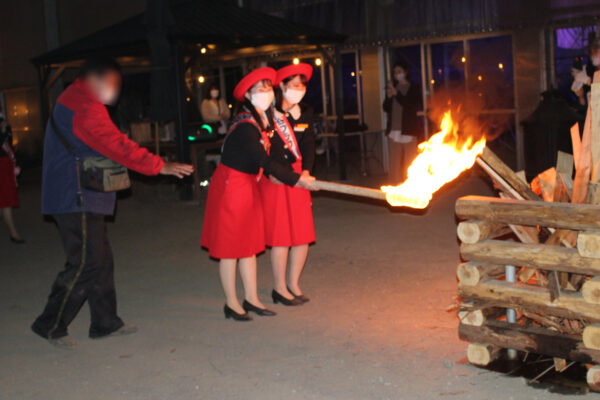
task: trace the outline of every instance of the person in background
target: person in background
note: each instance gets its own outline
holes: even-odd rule
[[[310,300],[303,293],[299,286],[299,280],[307,259],[309,244],[315,241],[315,233],[310,192],[300,187],[292,187],[281,184],[274,176],[270,180],[264,179],[259,182],[264,211],[266,244],[271,247],[271,260],[274,278],[273,301],[289,306],[300,305]],[[313,129],[312,109],[307,105],[300,103],[306,92],[306,83],[311,77],[313,68],[309,64],[301,63],[296,65],[289,65],[278,70],[275,85],[276,104],[273,117],[275,133],[271,139],[271,156],[282,163],[290,165],[296,173],[310,177],[315,157],[315,139]]]
[[[420,137],[420,131],[417,112],[420,101],[420,92],[418,86],[409,80],[409,70],[406,64],[399,62],[394,65],[392,72],[392,78],[388,83],[386,89],[386,97],[383,104],[383,108],[387,115],[387,123],[386,134],[388,138],[389,160],[389,175],[391,184],[396,184],[405,180],[408,167],[417,154],[417,143]]]
[[[223,135],[227,133],[227,123],[231,115],[229,107],[221,95],[219,87],[213,82],[208,88],[206,95],[201,104],[201,114],[204,122],[210,124],[213,129],[213,132]]]
[[[226,318],[232,318],[237,321],[248,321],[252,319],[247,313],[251,311],[262,316],[274,316],[274,312],[267,309],[259,299],[257,292],[257,271],[256,254],[265,251],[265,233],[263,211],[258,185],[264,174],[275,177],[286,185],[311,189],[314,178],[308,175],[294,172],[288,164],[281,164],[269,156],[270,138],[273,134],[272,122],[266,111],[271,108],[274,97],[272,83],[276,77],[276,72],[272,68],[262,67],[251,72],[240,81],[234,90],[234,97],[243,104],[241,110],[236,116],[223,143],[221,161],[217,167],[210,182],[202,232],[201,245],[208,250],[210,256],[219,260],[220,277],[226,299],[223,311]],[[243,305],[240,305],[236,292],[236,271],[238,263],[245,293]]]
[[[2,217],[9,230],[9,237],[11,241],[16,244],[22,244],[25,242],[16,229],[13,218],[12,208],[19,206],[16,177],[20,174],[20,169],[17,165],[12,143],[12,130],[3,116],[0,116],[0,208],[2,211]]]
[[[141,147],[118,130],[109,117],[106,105],[115,103],[120,93],[121,83],[120,66],[111,58],[95,58],[86,61],[80,75],[58,98],[45,132],[42,180],[42,213],[53,217],[58,227],[67,257],[66,263],[53,284],[44,310],[31,326],[33,332],[60,348],[73,348],[77,343],[68,336],[67,328],[87,300],[90,310],[91,322],[89,330],[90,338],[102,338],[110,336],[130,334],[138,331],[135,326],[124,323],[117,314],[116,294],[114,282],[113,257],[107,233],[105,217],[114,214],[117,193],[93,191],[81,187],[78,158],[103,156],[140,173],[148,175],[173,175],[180,178],[193,172],[192,166],[175,163],[166,163],[158,156]],[[59,137],[59,132],[72,147],[77,157],[69,152]]]
[[[579,57],[574,60],[574,64],[572,68],[573,83],[571,88],[577,97],[578,101],[578,110],[584,115],[586,114],[591,94],[591,84],[593,79],[594,73],[600,69],[600,38],[595,37],[590,40],[591,42],[589,48],[589,59],[587,64],[583,64],[583,60]]]

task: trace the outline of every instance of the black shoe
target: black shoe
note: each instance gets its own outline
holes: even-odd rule
[[[243,305],[242,305],[244,310],[248,313],[253,312],[260,316],[275,316],[276,312],[273,311],[265,308],[260,308],[252,304],[246,300],[244,300]]]
[[[304,303],[300,300],[295,298],[293,299],[288,299],[283,296],[275,290],[273,289],[271,294],[274,304],[280,303],[287,306],[296,306],[301,305]]]
[[[25,242],[25,240],[21,238],[16,238],[12,236],[10,236],[10,241],[15,244],[24,244]]]
[[[253,319],[252,318],[247,312],[243,314],[240,314],[236,312],[232,309],[226,305],[224,307],[224,314],[226,319],[232,318],[236,321],[250,321]]]
[[[310,301],[310,299],[302,294],[303,295],[296,295],[288,286],[288,291],[297,299],[298,299],[303,302],[301,303],[306,303]]]

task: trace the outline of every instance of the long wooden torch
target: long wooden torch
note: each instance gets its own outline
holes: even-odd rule
[[[321,190],[356,196],[369,198],[381,200],[386,200],[386,193],[378,189],[376,189],[339,183],[326,181],[316,180],[312,185]]]

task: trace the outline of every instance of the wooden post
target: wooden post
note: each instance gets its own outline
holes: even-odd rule
[[[510,228],[505,225],[507,224],[500,224],[488,221],[479,221],[471,220],[469,221],[464,221],[459,223],[457,227],[457,235],[462,242],[467,243],[476,243],[486,239],[505,235],[511,232]]]
[[[499,223],[562,228],[573,230],[591,230],[600,229],[600,206],[585,204],[555,203],[540,201],[528,201],[478,196],[466,196],[458,199],[455,208],[456,214],[459,218],[492,221]]]
[[[596,365],[594,365],[588,369],[586,376],[586,380],[590,388],[595,391],[600,391],[600,366]]]
[[[504,266],[498,265],[489,265],[472,262],[460,263],[457,269],[457,277],[461,285],[472,286],[476,285],[481,282],[490,277],[497,277],[504,274]]]
[[[467,350],[467,357],[469,362],[474,365],[481,366],[486,366],[493,361],[498,358],[501,352],[501,348],[499,347],[488,344],[476,343],[469,343]]]
[[[564,291],[556,301],[551,302],[549,291],[542,287],[517,283],[510,283],[499,280],[489,280],[474,286],[459,285],[459,294],[462,299],[476,303],[484,302],[490,306],[496,306],[508,308],[524,309],[531,312],[573,319],[586,319],[596,322],[600,322],[600,310],[598,305],[589,303],[584,300],[581,293]]]
[[[585,258],[580,256],[576,249],[553,246],[520,243],[492,239],[473,244],[467,244],[463,243],[460,247],[461,256],[466,260],[492,264],[524,266],[556,271],[595,275],[600,274],[600,259]]]
[[[577,249],[579,253],[582,257],[600,258],[600,231],[588,231],[584,232],[580,232],[577,238]]]
[[[585,327],[583,333],[583,343],[585,347],[589,349],[600,350],[600,324],[596,323],[597,324],[592,324]]]
[[[597,276],[585,281],[581,288],[581,292],[584,299],[589,303],[596,304],[600,304],[600,277]]]
[[[538,200],[540,199],[531,189],[527,183],[522,181],[513,170],[509,167],[492,151],[487,147],[485,147],[480,157],[487,164],[503,178],[524,198],[528,200]]]
[[[475,327],[463,324],[459,325],[459,337],[464,340],[505,348],[511,347],[521,351],[545,355],[553,357],[564,358],[573,361],[585,363],[598,363],[600,359],[600,351],[591,349],[582,348],[579,338],[563,334],[547,329],[534,326],[524,326],[498,321],[489,321],[482,327]]]

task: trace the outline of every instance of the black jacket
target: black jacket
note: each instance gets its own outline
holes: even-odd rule
[[[418,86],[412,82],[410,82],[409,88],[405,96],[399,90],[396,96],[386,98],[383,103],[383,109],[387,114],[387,120],[386,135],[389,135],[391,130],[393,101],[397,101],[403,107],[402,126],[402,134],[420,137],[421,135],[421,129],[418,118],[417,113],[418,108],[421,101],[421,94]]]

